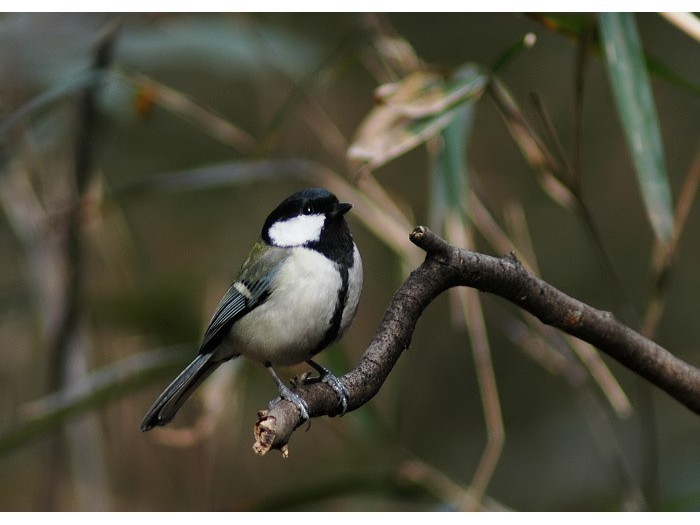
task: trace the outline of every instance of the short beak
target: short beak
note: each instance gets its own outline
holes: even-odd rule
[[[330,218],[335,218],[343,215],[349,211],[352,207],[352,204],[349,203],[339,202],[334,207],[330,214]]]

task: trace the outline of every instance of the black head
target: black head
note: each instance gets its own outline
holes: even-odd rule
[[[352,204],[339,202],[336,196],[322,188],[310,188],[296,192],[287,198],[269,214],[263,227],[262,237],[265,242],[271,245],[285,247],[301,246],[315,249],[337,261],[346,257],[352,258],[352,238],[344,216],[351,208]]]

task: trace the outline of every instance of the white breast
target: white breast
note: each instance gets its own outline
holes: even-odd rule
[[[238,353],[265,363],[288,366],[302,362],[310,357],[309,353],[322,339],[330,323],[335,307],[342,281],[334,263],[314,250],[299,247],[285,263],[275,278],[274,293],[261,305],[235,323],[229,336],[229,341]]]

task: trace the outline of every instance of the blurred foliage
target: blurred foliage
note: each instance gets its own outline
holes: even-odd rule
[[[290,459],[255,457],[250,449],[255,414],[275,392],[261,366],[241,361],[219,370],[170,426],[144,435],[137,428],[146,409],[194,348],[204,324],[259,233],[265,214],[290,192],[304,185],[322,185],[355,205],[350,219],[365,264],[365,286],[358,316],[344,340],[321,356],[337,373],[350,368],[372,336],[392,292],[423,256],[406,238],[415,224],[426,223],[457,245],[499,254],[514,250],[523,263],[566,293],[619,316],[692,364],[700,366],[696,333],[700,221],[694,204],[700,175],[700,71],[692,18],[639,15],[391,14],[263,14],[201,15],[6,14],[0,18],[0,224],[0,510],[466,510],[602,510],[633,509],[700,510],[700,420],[582,342],[565,337],[499,300],[460,289],[437,299],[421,319],[412,344],[375,400],[340,419],[320,419],[292,438]]]
[[[663,152],[663,147],[650,85],[643,58],[643,52],[633,15],[628,13],[603,13],[600,17],[600,24],[612,86],[617,100],[621,117],[636,170],[638,180],[652,226],[659,242],[666,243],[671,239],[673,224],[673,206]]]

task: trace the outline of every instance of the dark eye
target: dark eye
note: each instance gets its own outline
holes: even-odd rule
[[[303,208],[302,213],[306,215],[309,215],[314,213],[314,209],[312,205],[305,205]]]

